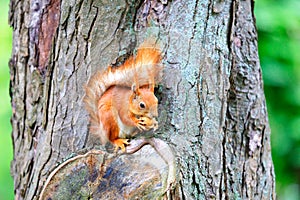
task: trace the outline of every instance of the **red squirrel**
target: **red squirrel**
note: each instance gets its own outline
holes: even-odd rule
[[[133,136],[139,132],[157,128],[158,124],[156,120],[158,113],[157,109],[158,101],[154,93],[154,87],[156,83],[161,75],[162,67],[160,63],[162,58],[160,49],[154,41],[148,40],[138,48],[136,56],[131,56],[120,67],[114,67],[110,66],[104,71],[98,72],[91,77],[85,89],[86,93],[84,99],[85,105],[90,117],[90,133],[100,136],[102,143],[110,142],[115,145],[116,149],[120,148],[124,153],[125,147],[129,143],[127,138]]]

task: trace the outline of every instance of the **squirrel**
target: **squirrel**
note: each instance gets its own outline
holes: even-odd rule
[[[140,132],[157,129],[158,125],[156,118],[158,115],[157,107],[159,102],[154,94],[154,88],[161,76],[162,72],[162,67],[160,63],[162,58],[160,49],[155,41],[151,40],[147,40],[138,47],[136,56],[131,56],[121,65],[117,67],[110,66],[104,71],[100,71],[91,77],[85,88],[86,93],[84,99],[86,109],[90,117],[90,132],[99,136],[102,144],[110,142],[114,145],[116,150],[120,148],[125,153],[125,146],[129,144],[128,139]]]

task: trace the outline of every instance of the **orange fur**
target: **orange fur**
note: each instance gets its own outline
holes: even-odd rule
[[[154,94],[154,84],[160,79],[162,68],[160,64],[161,60],[161,52],[157,45],[151,41],[146,41],[138,49],[136,56],[132,56],[126,60],[124,64],[116,68],[108,67],[105,71],[96,73],[89,81],[86,87],[86,94],[84,98],[85,105],[90,117],[90,132],[99,135],[102,143],[111,142],[117,147],[119,147],[124,151],[125,147],[128,143],[126,138],[135,135],[138,131],[149,130],[157,126],[157,122],[155,118],[157,115],[157,99]]]

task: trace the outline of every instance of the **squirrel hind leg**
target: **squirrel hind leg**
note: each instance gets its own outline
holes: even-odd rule
[[[118,151],[119,148],[121,148],[122,152],[125,152],[125,145],[129,145],[129,144],[128,140],[130,139],[125,139],[117,138],[119,139],[115,139],[115,140],[111,142],[115,145],[115,151]]]

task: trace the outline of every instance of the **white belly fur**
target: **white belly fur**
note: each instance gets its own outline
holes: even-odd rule
[[[119,129],[119,138],[130,138],[130,137],[135,135],[137,130],[137,128],[135,127],[125,125],[121,120],[119,116],[120,115],[116,115],[118,116],[117,121],[120,131]]]

